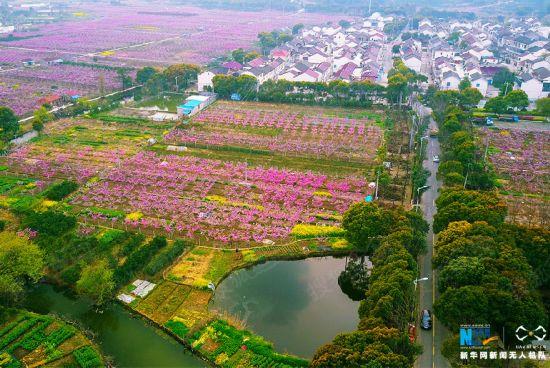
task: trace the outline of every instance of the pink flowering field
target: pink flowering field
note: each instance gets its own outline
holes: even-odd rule
[[[4,72],[0,76],[0,105],[10,107],[17,115],[23,115],[31,112],[41,105],[39,101],[42,97],[53,95],[76,95],[89,97],[99,95],[100,80],[102,77],[105,93],[121,88],[121,83],[115,71],[62,64],[58,65],[47,65],[28,68],[21,68]]]
[[[322,159],[333,159],[368,163],[373,159],[382,139],[382,132],[372,119],[342,117],[329,114],[330,110],[306,112],[295,109],[273,109],[267,104],[256,104],[255,108],[242,108],[242,104],[225,102],[212,107],[198,114],[189,126],[184,125],[179,129],[175,129],[163,137],[166,143],[205,147],[237,147],[289,156]]]
[[[156,5],[129,2],[122,6],[86,4],[74,5],[74,14],[80,15],[64,22],[47,24],[28,32],[20,32],[15,35],[29,38],[8,42],[0,42],[0,46],[15,47],[40,51],[54,51],[68,55],[88,56],[92,54],[119,60],[130,60],[202,63],[237,48],[252,48],[259,32],[291,27],[296,23],[315,24],[331,21],[336,22],[343,18],[336,15],[278,12],[246,12],[222,10],[211,10],[194,7],[164,4]]]
[[[514,130],[496,129],[486,129],[484,133],[489,141],[491,149],[489,157],[494,166],[496,171],[506,180],[505,187],[508,189],[520,192],[542,195],[549,192],[550,159],[547,154],[550,148],[550,137],[547,132],[539,131]]]
[[[550,149],[550,137],[547,131],[519,129],[483,129],[481,134],[484,142],[489,144],[489,159],[500,178],[502,186],[502,193],[507,197],[509,212],[509,216],[512,221],[530,224],[544,225],[550,222],[550,199],[547,195],[550,191],[550,161],[548,153]]]
[[[374,158],[373,154],[381,141],[381,133],[368,119],[349,119],[340,133],[340,125],[345,123],[331,111],[318,110],[316,115],[308,115],[303,111],[275,116],[271,110],[263,111],[241,104],[240,115],[267,116],[281,133],[294,138],[295,151],[286,146],[261,146],[266,142],[253,140],[259,137],[271,138],[254,130],[249,131],[247,140],[240,142],[241,132],[231,127],[226,132],[226,137],[234,137],[235,141],[226,140],[224,144],[239,148],[266,148],[266,156],[284,157],[283,151],[288,149],[293,161],[304,162],[301,166],[270,165],[271,161],[260,158],[252,163],[238,148],[220,158],[216,149],[192,148],[177,154],[168,150],[168,144],[185,145],[180,142],[165,142],[183,129],[152,122],[135,126],[121,123],[108,123],[86,118],[60,120],[50,124],[41,138],[10,153],[0,164],[7,166],[9,174],[38,180],[44,186],[61,179],[70,179],[79,183],[81,188],[66,201],[71,210],[80,215],[80,222],[188,238],[218,246],[255,246],[268,239],[278,243],[288,242],[293,228],[296,224],[339,225],[343,212],[353,203],[359,201],[372,192],[362,170],[335,172],[328,169],[332,160],[344,151],[328,151],[320,149],[320,142],[333,134],[331,145],[341,144],[344,140],[358,145],[350,151],[366,168]],[[307,170],[309,157],[318,157],[326,164],[327,170]],[[237,107],[223,102],[219,109],[216,104],[207,110],[214,114]],[[226,126],[227,121],[194,123]],[[146,143],[149,138],[157,139],[158,143],[150,147]],[[263,120],[251,119],[249,124],[260,124]],[[298,145],[300,138],[309,143],[304,146]],[[210,115],[203,114],[198,120]]]
[[[89,63],[129,67],[141,67],[147,65],[167,65],[175,63],[194,63],[202,65],[237,48],[254,49],[258,33],[292,26],[298,23],[311,24],[320,24],[331,21],[336,23],[343,17],[335,15],[273,12],[245,12],[222,10],[211,10],[194,7],[164,4],[160,6],[134,2],[130,2],[122,6],[87,4],[72,5],[71,11],[74,16],[66,21],[38,25],[27,31],[18,31],[13,35],[22,39],[0,42],[0,104],[10,107],[19,115],[25,115],[39,107],[38,100],[44,96],[72,91],[79,95],[90,97],[98,95],[99,75],[104,75],[106,93],[120,87],[120,82],[113,71],[100,71],[90,68],[62,65],[47,65],[48,60],[59,59]],[[33,59],[41,67],[27,68],[22,66],[22,61]]]

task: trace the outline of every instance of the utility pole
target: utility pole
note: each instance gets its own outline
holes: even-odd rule
[[[368,13],[370,17],[371,14],[371,10],[372,0],[369,0],[369,4]]]
[[[380,170],[378,167],[377,174],[376,183],[375,194],[375,198],[373,199],[377,200],[378,198],[378,188],[379,178]]]
[[[464,184],[463,186],[465,190],[466,187],[469,173],[470,164],[468,164],[466,177],[465,178]]]
[[[416,116],[414,115],[412,115],[412,125],[410,133],[409,147],[409,151],[411,151],[413,146],[414,137],[415,133],[415,129],[417,128],[416,120]]]

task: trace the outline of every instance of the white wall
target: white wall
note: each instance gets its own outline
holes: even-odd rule
[[[488,81],[485,79],[479,79],[475,81],[472,81],[472,87],[473,87],[479,90],[482,95],[485,96],[486,96],[488,87]]]
[[[214,73],[207,71],[206,72],[200,73],[198,76],[198,91],[204,91],[206,86],[213,88],[213,85],[212,80],[215,75]]]
[[[415,58],[412,58],[404,60],[404,64],[409,68],[417,72],[418,74],[421,70],[422,61],[421,63],[421,61]]]
[[[520,87],[520,89],[524,91],[527,95],[530,101],[533,101],[548,96],[548,92],[544,92],[542,91],[543,87],[543,83],[535,79],[531,79],[531,80],[522,83]]]
[[[457,90],[459,85],[460,81],[459,79],[454,77],[449,77],[451,78],[443,79],[441,85],[441,89],[446,90]]]

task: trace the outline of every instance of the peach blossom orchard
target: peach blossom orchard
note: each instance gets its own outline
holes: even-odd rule
[[[240,150],[260,148],[275,156],[289,154],[306,163],[309,157],[328,161],[336,157],[345,162],[355,160],[368,165],[374,163],[376,150],[382,141],[382,131],[372,120],[334,117],[321,112],[311,116],[303,112],[275,114],[269,110],[247,109],[243,103],[241,110],[229,113],[215,105],[186,124],[169,130],[153,124],[147,129],[128,129],[125,125],[109,124],[83,118],[53,122],[40,140],[15,150],[6,159],[10,172],[38,179],[37,186],[41,188],[54,181],[65,178],[77,181],[82,187],[67,201],[72,210],[79,214],[81,222],[202,240],[225,246],[253,246],[264,241],[286,241],[297,224],[338,226],[342,213],[353,203],[373,193],[363,171],[343,174],[250,164],[241,158]],[[227,160],[198,156],[199,151],[190,146],[188,150],[177,154],[166,151],[169,143],[185,147],[196,128],[214,139],[220,126],[225,127],[224,140],[215,138],[211,145],[222,144],[234,150]],[[271,138],[253,130],[243,134],[237,125],[251,127],[270,127],[278,129]],[[144,142],[151,136],[161,140],[153,147],[147,147]],[[327,137],[332,144],[320,144]],[[235,115],[246,117],[238,120]]]

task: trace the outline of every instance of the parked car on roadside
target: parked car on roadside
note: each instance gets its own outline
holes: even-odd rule
[[[420,325],[423,329],[427,330],[431,329],[432,325],[432,316],[430,311],[426,309],[423,309],[421,313],[421,321]]]

